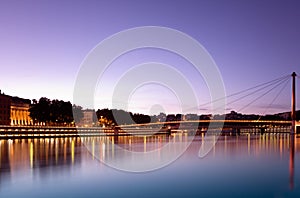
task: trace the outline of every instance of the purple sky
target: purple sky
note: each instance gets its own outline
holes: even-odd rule
[[[0,68],[0,89],[7,94],[32,99],[44,96],[53,99],[57,98],[72,101],[74,84],[81,63],[90,50],[107,37],[122,30],[139,26],[164,26],[179,30],[193,37],[207,49],[217,64],[222,75],[227,94],[233,93],[288,74],[294,71],[300,74],[300,1],[176,1],[27,1],[0,1]],[[166,98],[171,97],[172,93],[167,93],[159,100],[152,95],[165,93],[160,87],[146,86],[136,94],[132,96],[133,100],[130,105],[132,111],[149,112],[148,107],[160,102],[165,103],[167,112],[173,112],[177,111]],[[290,110],[290,86],[287,86],[284,92],[267,112],[280,112]],[[242,112],[248,113],[263,113],[277,91],[275,91]],[[204,83],[201,79],[194,79],[193,74],[186,74],[198,91],[200,103],[207,101],[209,96]],[[157,52],[138,52],[134,57],[141,57],[139,61],[132,60],[129,53],[126,64],[139,63],[146,57],[148,62]],[[104,94],[100,103],[95,107],[109,107],[110,96]],[[119,69],[112,69],[105,77],[107,85],[117,74]],[[229,105],[228,108],[237,110],[248,102],[243,101],[235,105]],[[164,53],[160,53],[158,60],[164,59]],[[185,64],[178,66],[178,68],[185,71]],[[143,102],[138,103],[141,98],[143,98]],[[298,108],[300,103],[298,98]]]

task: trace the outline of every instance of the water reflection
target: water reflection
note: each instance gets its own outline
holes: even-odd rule
[[[143,136],[120,136],[98,137],[91,139],[88,137],[83,137],[82,141],[91,153],[94,159],[98,159],[108,165],[115,168],[123,170],[139,171],[144,170],[153,170],[152,168],[162,167],[163,165],[171,163],[169,159],[177,159],[173,156],[178,156],[178,153],[183,152],[187,145],[189,145],[194,136],[188,136],[188,133],[177,133],[179,134],[165,135]]]
[[[292,134],[290,136],[290,148],[288,149],[290,149],[289,153],[290,151],[289,160],[289,170],[290,184],[290,188],[293,189],[294,187],[294,165],[295,161],[294,163],[295,153],[295,136],[296,135]]]
[[[0,140],[0,172],[13,172],[22,170],[35,169],[46,167],[65,165],[70,166],[75,163],[81,163],[81,152],[76,151],[76,147],[80,147],[81,143],[80,138],[44,138],[46,139],[40,138],[42,139],[30,139]]]
[[[80,167],[88,161],[95,161],[99,159],[102,161],[122,158],[124,153],[123,150],[142,153],[154,151],[158,151],[169,142],[178,143],[189,142],[190,138],[194,139],[182,159],[187,163],[199,163],[197,156],[201,144],[205,144],[204,134],[198,135],[194,137],[190,136],[186,133],[177,133],[179,134],[150,136],[122,136],[71,138],[20,139],[10,140],[0,140],[0,184],[6,183],[11,179],[18,177],[24,173],[29,173],[33,175],[38,175],[42,180],[48,177],[50,173],[63,171],[64,173],[70,171],[70,175],[73,166],[83,171]],[[209,163],[213,159],[219,159],[221,164],[225,161],[235,159],[234,163],[238,164],[243,162],[246,159],[253,159],[257,161],[258,167],[260,167],[259,163],[263,164],[267,157],[271,162],[283,164],[281,168],[278,172],[274,171],[274,175],[284,172],[289,181],[286,185],[292,190],[297,182],[297,178],[295,178],[295,165],[299,159],[295,158],[296,153],[300,153],[300,135],[278,134],[261,134],[257,135],[249,134],[245,134],[238,136],[228,136],[212,137],[212,141],[217,141],[216,145],[204,160]],[[152,160],[163,160],[162,153],[158,152]],[[83,146],[83,142],[92,147],[89,151]],[[174,147],[168,152],[173,153],[179,148]],[[28,175],[24,180],[33,180]],[[198,172],[197,165],[195,170],[186,170]],[[0,185],[1,191],[2,185]]]
[[[204,133],[199,136],[192,137],[185,133],[151,136],[120,136],[98,137],[87,137],[81,138],[77,137],[67,138],[55,138],[0,140],[0,166],[1,170],[11,170],[11,171],[23,169],[34,168],[57,165],[72,165],[76,163],[81,163],[81,157],[82,153],[79,148],[83,147],[82,142],[91,145],[91,157],[95,156],[100,159],[110,158],[112,159],[119,155],[115,152],[120,152],[120,148],[130,151],[137,152],[147,152],[160,149],[169,142],[187,142],[189,138],[194,138],[193,143],[190,147],[199,148],[201,144],[205,144]],[[289,152],[290,173],[294,172],[294,165],[295,149],[297,153],[300,149],[299,145],[298,136],[286,134],[273,134],[253,135],[247,134],[239,136],[229,136],[213,137],[213,141],[217,143],[212,151],[213,155],[224,156],[240,153],[245,153],[249,156],[253,155],[258,156],[264,153],[276,153],[282,158],[288,150]]]

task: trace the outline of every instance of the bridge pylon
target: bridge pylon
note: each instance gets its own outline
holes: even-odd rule
[[[296,124],[295,126],[296,120],[296,92],[295,94],[296,90],[296,77],[297,75],[294,71],[291,76],[292,76],[292,92],[291,96],[292,94],[291,107],[291,119],[292,121],[291,134],[294,134],[296,131]]]

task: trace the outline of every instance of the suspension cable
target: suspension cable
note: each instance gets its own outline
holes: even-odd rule
[[[197,107],[200,107],[205,106],[209,104],[211,104],[218,101],[222,100],[226,98],[230,98],[230,97],[238,95],[244,93],[253,89],[255,89],[265,85],[267,85],[266,87],[264,88],[268,87],[268,84],[270,84],[275,83],[284,79],[288,77],[290,77],[290,75],[286,75],[284,76],[283,76],[279,78],[273,80],[260,84],[253,87],[248,88],[244,90],[240,91],[237,92],[221,98],[219,98],[215,100],[205,103],[202,104]],[[256,92],[259,90],[254,91]]]
[[[257,91],[261,91],[271,86],[273,86],[272,89],[273,89],[284,82],[289,78],[285,77],[285,79],[281,79],[281,80],[271,84],[267,85],[264,85],[266,86],[259,88],[261,89],[255,90],[234,100],[226,104],[228,105],[239,101],[247,97],[247,96],[254,95],[252,94],[259,92]],[[216,108],[213,109],[219,109],[223,107],[220,106]]]
[[[287,85],[289,81],[288,79],[286,82],[282,87],[275,97],[273,99],[271,102],[264,111],[263,114],[259,115],[261,116],[257,119],[260,120],[262,116],[263,115],[265,115],[266,112],[270,107],[276,100],[278,97],[282,92]]]
[[[243,96],[234,100],[235,101],[231,101],[230,103],[227,104],[231,104],[245,98],[246,97],[256,93],[269,87],[275,85],[275,86],[279,85],[286,80],[288,79],[283,79],[273,84],[270,84],[261,88],[257,90],[254,90],[254,91]]]
[[[285,81],[281,82],[273,87],[269,90],[261,95],[257,97],[252,101],[237,111],[239,111],[239,112],[243,110],[248,107],[250,107],[248,106],[252,104],[261,98],[266,95],[279,86],[283,83],[289,80],[287,78]]]

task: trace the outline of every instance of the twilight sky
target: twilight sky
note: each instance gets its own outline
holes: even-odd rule
[[[53,99],[73,100],[73,91],[75,80],[81,64],[88,53],[100,42],[109,36],[123,30],[140,26],[163,26],[179,30],[191,36],[204,46],[219,67],[227,94],[237,92],[291,73],[295,70],[300,76],[300,1],[185,1],[78,1],[6,1],[0,0],[0,89],[7,94],[32,99],[44,96]],[[146,49],[134,51],[124,55],[114,62],[99,82],[98,88],[95,93],[96,101],[95,108],[111,107],[111,93],[117,80],[129,69],[134,65],[152,61],[167,63],[172,65],[188,79],[196,91],[199,104],[209,101],[209,93],[203,79],[194,75],[188,64],[175,55],[161,50]],[[163,110],[169,113],[178,112],[176,94],[161,85],[146,84],[135,91],[128,102],[129,109],[135,112],[148,113],[156,113]],[[290,110],[290,82],[283,92],[269,109],[265,110],[278,91],[271,92],[250,107],[243,110],[244,113],[269,113],[286,111]],[[252,101],[251,99],[228,105],[228,110],[237,110]],[[200,112],[207,113],[208,109],[204,108]],[[298,92],[297,106],[300,105]]]

